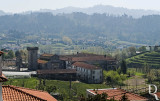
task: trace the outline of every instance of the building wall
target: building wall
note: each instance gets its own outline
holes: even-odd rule
[[[146,46],[146,51],[150,51],[150,47],[148,46]]]
[[[38,69],[66,69],[66,62],[59,59],[59,56],[55,56],[57,55],[53,56],[52,57],[47,63],[43,64],[39,64],[38,68],[39,67]]]
[[[58,74],[38,74],[38,77],[44,79],[48,79],[57,80],[61,80],[70,81],[68,80],[76,81],[77,80],[77,76],[76,73],[58,73],[60,74],[56,73]]]
[[[27,51],[28,49],[28,69],[31,70],[37,70],[38,66],[37,60],[38,54],[38,49],[37,48],[35,49],[29,49],[28,47]]]
[[[102,60],[98,60],[100,61],[84,61],[87,63],[93,65],[98,66],[106,70],[114,70],[117,66],[116,61],[108,61],[104,60],[106,61]]]
[[[77,76],[79,79],[80,80],[81,80],[88,83],[102,83],[103,81],[103,73],[102,69],[88,69],[80,67],[77,67],[73,66],[73,68],[76,68],[77,72]]]

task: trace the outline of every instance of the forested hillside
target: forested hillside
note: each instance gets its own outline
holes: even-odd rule
[[[92,39],[97,40],[97,37],[102,37],[106,39],[107,40],[113,40],[111,39],[130,42],[135,43],[152,45],[153,44],[159,44],[160,32],[160,15],[155,15],[145,16],[141,17],[143,18],[135,19],[126,15],[121,16],[117,17],[104,14],[97,14],[89,15],[82,13],[63,14],[57,15],[53,15],[50,13],[30,13],[32,14],[22,15],[14,14],[16,15],[10,15],[0,16],[0,33],[3,33],[9,36],[20,38],[22,38],[26,35],[35,35],[33,34],[40,35],[44,35],[47,37],[60,37],[64,35],[69,37],[74,40],[81,39],[94,40]]]

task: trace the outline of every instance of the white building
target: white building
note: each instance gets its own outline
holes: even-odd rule
[[[160,51],[160,46],[144,46],[146,47],[146,51]]]
[[[103,81],[103,72],[102,68],[92,65],[82,62],[76,62],[72,64],[72,68],[75,68],[77,71],[77,75],[78,79],[84,81],[88,83],[102,83]]]

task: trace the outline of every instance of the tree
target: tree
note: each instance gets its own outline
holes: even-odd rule
[[[57,90],[56,86],[50,85],[52,86],[46,86],[46,89],[45,89],[48,93],[55,92]]]
[[[126,95],[125,93],[121,98],[120,101],[129,101],[127,96]]]
[[[88,98],[85,98],[82,94],[80,97],[80,101],[117,101],[113,99],[107,99],[108,97],[109,96],[105,93],[101,93],[103,94],[97,94],[93,96],[88,96]]]
[[[8,54],[4,53],[3,52],[2,59],[6,59],[7,55]]]
[[[106,75],[105,73],[106,79],[106,84],[108,84],[112,86],[113,88],[115,85],[119,85],[123,83],[122,81],[126,78],[122,75],[122,76],[117,73],[119,72],[115,71],[108,71]]]
[[[130,54],[130,56],[132,56],[136,54],[136,48],[134,47],[129,47],[128,50]]]
[[[13,51],[11,49],[8,53],[8,58],[12,59],[13,57],[14,59],[15,55]]]
[[[139,51],[144,52],[146,51],[146,47],[144,46],[143,46],[139,48]]]
[[[16,57],[20,56],[22,54],[18,51],[16,51],[15,54]]]
[[[121,67],[121,72],[124,74],[128,73],[127,72],[127,68],[126,61],[124,60],[122,60]]]

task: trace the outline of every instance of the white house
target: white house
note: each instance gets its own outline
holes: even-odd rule
[[[77,75],[78,79],[84,81],[88,83],[102,83],[103,81],[103,72],[102,68],[92,65],[82,62],[76,62],[72,64],[72,68],[75,68],[77,71]]]

